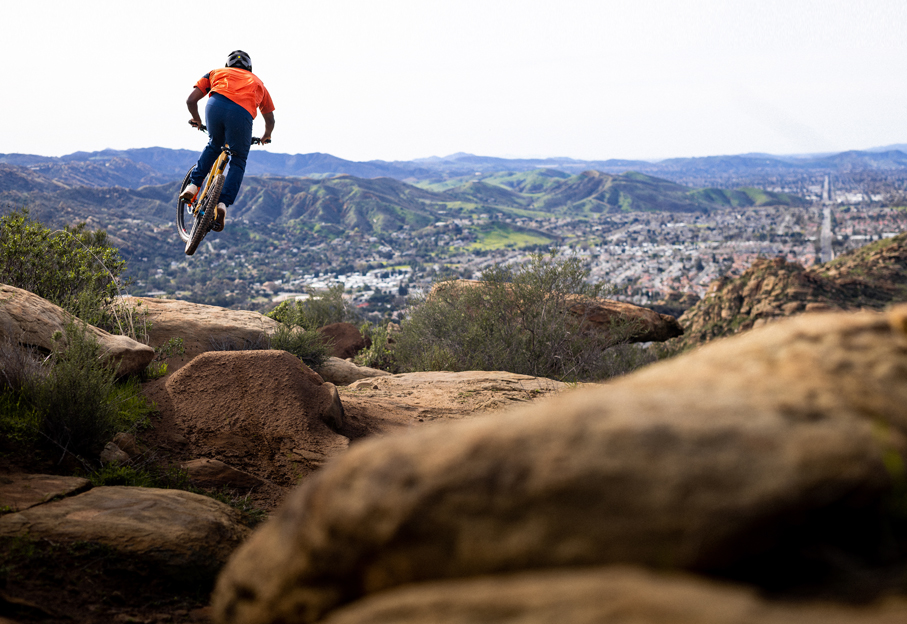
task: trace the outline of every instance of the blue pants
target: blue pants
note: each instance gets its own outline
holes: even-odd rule
[[[243,179],[247,158],[251,145],[253,118],[244,108],[219,93],[211,93],[205,112],[205,119],[210,140],[201,155],[194,171],[190,177],[190,181],[197,186],[201,186],[210,169],[222,150],[224,145],[228,145],[233,153],[219,201],[229,206],[235,201]]]

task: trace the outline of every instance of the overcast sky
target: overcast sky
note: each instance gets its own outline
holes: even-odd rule
[[[902,0],[557,0],[455,0],[375,0],[156,2],[7,0],[3,3],[2,76],[0,153],[26,153],[57,156],[73,152],[158,146],[201,150],[205,137],[187,125],[186,97],[201,74],[223,65],[230,50],[245,49],[275,101],[277,123],[270,151],[285,153],[323,152],[351,160],[408,159],[459,152],[508,157],[567,156],[586,159],[679,157],[760,152],[783,154],[840,151],[907,142],[907,3]],[[254,132],[264,130],[260,115]]]

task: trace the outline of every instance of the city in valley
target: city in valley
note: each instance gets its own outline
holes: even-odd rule
[[[293,244],[278,227],[268,227],[264,233],[276,243],[265,250],[244,254],[213,239],[205,243],[193,259],[187,259],[155,271],[134,285],[135,294],[189,296],[192,291],[174,292],[173,288],[191,276],[193,264],[210,261],[233,279],[232,287],[216,294],[217,304],[229,305],[243,299],[263,308],[287,299],[303,297],[341,283],[346,293],[363,311],[382,316],[399,314],[408,295],[419,293],[442,277],[478,278],[484,269],[496,265],[521,262],[530,252],[550,252],[588,259],[591,280],[606,282],[614,288],[613,297],[641,304],[657,303],[673,293],[703,295],[711,282],[722,276],[739,275],[758,257],[781,257],[808,267],[823,260],[822,235],[828,243],[824,254],[834,256],[907,230],[907,210],[864,203],[816,203],[803,207],[767,207],[691,213],[641,212],[603,215],[595,219],[493,217],[502,224],[519,230],[525,237],[550,238],[554,243],[518,247],[518,243],[504,243],[498,248],[477,249],[470,228],[493,218],[485,213],[470,219],[452,218],[415,233],[407,228],[381,237],[347,233],[303,250]]]

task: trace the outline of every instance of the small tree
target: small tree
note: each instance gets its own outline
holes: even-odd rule
[[[500,370],[569,381],[602,379],[624,372],[649,360],[635,347],[624,344],[631,328],[627,326],[612,326],[606,333],[592,329],[584,316],[569,310],[578,302],[596,299],[609,292],[605,283],[588,283],[588,272],[579,259],[532,254],[526,264],[516,267],[495,267],[484,272],[479,282],[449,281],[436,284],[429,295],[415,302],[403,324],[394,349],[397,365],[404,370]]]

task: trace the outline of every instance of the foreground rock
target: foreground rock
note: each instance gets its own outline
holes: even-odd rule
[[[0,537],[19,536],[61,542],[90,541],[106,545],[118,552],[172,577],[195,581],[212,579],[229,555],[248,534],[248,529],[239,523],[239,514],[229,507],[210,498],[182,491],[127,487],[98,487],[79,495],[0,517]]]
[[[753,591],[738,587],[714,583],[679,574],[657,574],[627,567],[608,567],[526,573],[411,585],[365,598],[330,615],[324,624],[464,624],[468,623],[523,624],[547,624],[557,622],[573,624],[631,623],[636,624],[893,624],[907,622],[907,600],[899,600],[866,608],[827,604],[794,605],[787,603],[774,603],[758,598]]]
[[[342,424],[342,408],[334,386],[325,382],[294,356],[284,351],[260,351],[207,352],[198,356],[167,379],[166,386],[176,422],[196,453],[222,461],[238,469],[281,485],[293,484],[319,466],[328,458],[346,450],[349,440],[329,427]]]
[[[63,309],[32,293],[15,287],[0,284],[0,345],[11,344],[37,348],[48,353],[58,346],[54,338],[55,334],[65,337],[67,325],[78,320]],[[115,335],[90,325],[84,325],[89,336],[93,337],[100,345],[104,358],[116,366],[119,375],[137,374],[143,370],[155,356],[154,349],[122,335]]]
[[[90,483],[87,479],[54,475],[32,474],[9,474],[0,476],[0,508],[6,508],[6,511],[21,511],[46,502],[58,497],[64,497],[84,491],[90,487]]]
[[[148,324],[148,342],[155,349],[165,344],[172,338],[182,338],[185,354],[168,359],[168,372],[174,372],[203,352],[255,348],[268,349],[268,335],[275,331],[280,324],[276,321],[256,312],[230,309],[175,300],[133,297],[127,297],[123,299],[126,306],[136,306],[140,313],[139,318],[144,318]]]
[[[278,514],[238,550],[219,579],[213,600],[218,622],[310,622],[359,597],[414,582],[537,569],[626,563],[663,568],[716,571],[745,568],[750,558],[776,552],[781,562],[797,557],[796,549],[844,548],[853,531],[864,536],[876,535],[874,510],[893,482],[883,457],[894,467],[907,455],[907,307],[887,314],[807,315],[706,346],[696,352],[651,367],[600,388],[576,391],[506,414],[360,442],[296,490]],[[885,546],[870,539],[860,547],[877,552]],[[786,571],[766,569],[768,576]]]

